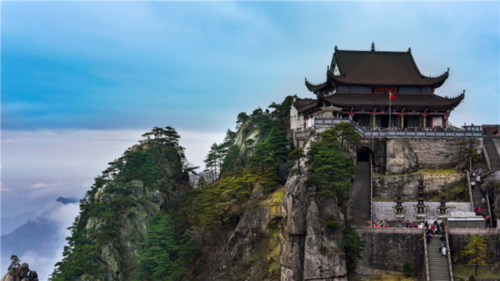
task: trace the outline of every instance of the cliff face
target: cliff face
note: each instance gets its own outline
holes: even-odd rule
[[[344,225],[344,216],[339,209],[336,198],[319,196],[315,188],[307,188],[304,182],[306,178],[305,176],[293,176],[288,179],[285,187],[284,200],[286,227],[283,232],[284,240],[282,244],[281,263],[281,281],[290,280],[296,281],[309,280],[347,280],[347,272],[345,254],[340,246],[341,240],[341,233],[338,228],[328,227],[328,222],[337,222]]]
[[[178,144],[178,136],[173,129],[166,131],[156,127],[151,134],[146,132],[144,141],[125,152],[123,156],[109,163],[109,167],[95,179],[95,183],[80,202],[80,213],[70,228],[72,234],[68,239],[68,246],[64,249],[62,261],[56,266],[51,280],[119,280],[128,281],[134,279],[143,261],[139,257],[146,241],[150,220],[159,212],[167,212],[180,207],[179,195],[191,189],[182,148]]]
[[[256,110],[249,116],[241,113],[238,117],[239,130],[235,133],[229,131],[223,144],[212,147],[207,157],[208,172],[218,175],[217,179],[193,190],[189,184],[187,161],[183,155],[184,149],[178,145],[178,136],[172,128],[165,130],[158,128],[147,134],[141,144],[126,151],[124,156],[110,163],[110,167],[103,172],[81,203],[81,212],[71,228],[72,234],[62,262],[57,265],[52,280],[119,281],[164,279],[169,280],[279,280],[347,280],[346,256],[341,245],[345,220],[335,196],[324,196],[313,187],[306,186],[305,182],[310,174],[290,176],[285,185],[279,169],[287,161],[289,153],[294,149],[288,124],[291,97],[282,104],[274,105],[276,111],[272,114]]]
[[[119,231],[117,231],[116,236],[103,243],[99,243],[96,239],[91,241],[99,244],[99,248],[97,249],[96,262],[102,270],[103,276],[97,277],[87,274],[82,275],[78,280],[133,280],[136,271],[142,262],[138,259],[141,242],[144,243],[147,232],[148,224],[154,214],[164,208],[169,196],[166,190],[149,190],[145,187],[143,182],[138,180],[134,180],[126,185],[133,191],[130,196],[136,203],[132,206],[128,206],[122,211],[118,212],[117,219],[120,223]],[[106,218],[95,216],[91,216],[88,220],[86,227],[86,232],[95,232],[107,224]],[[95,197],[95,201],[101,203],[112,202],[117,199],[117,195],[107,193],[103,189],[98,191]],[[113,208],[109,208],[109,212],[114,214]]]
[[[188,178],[184,176],[179,179],[173,179],[170,175],[176,174],[181,160],[176,154],[168,158],[161,166],[165,175],[160,180],[162,184],[155,188],[147,187],[142,180],[132,180],[124,184],[119,184],[113,188],[122,188],[129,191],[126,201],[133,203],[124,205],[119,203],[122,195],[114,193],[110,193],[107,187],[99,189],[94,197],[95,202],[105,204],[109,207],[106,211],[116,216],[112,220],[119,223],[113,237],[103,240],[95,238],[90,241],[99,246],[96,250],[95,260],[102,272],[102,276],[95,276],[91,274],[83,274],[77,280],[104,280],[108,281],[117,280],[133,280],[142,261],[138,259],[140,250],[144,248],[141,244],[145,242],[149,222],[157,212],[169,207],[168,203],[176,200],[177,195],[190,189]],[[109,219],[102,216],[90,216],[85,227],[87,233],[95,233],[109,224]],[[113,186],[112,182],[107,186]],[[135,149],[145,149],[139,147]]]

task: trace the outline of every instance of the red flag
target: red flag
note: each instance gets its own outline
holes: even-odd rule
[[[396,96],[391,93],[390,94],[390,99],[395,100],[397,99]]]

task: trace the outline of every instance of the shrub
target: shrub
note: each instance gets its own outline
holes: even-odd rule
[[[412,270],[411,264],[407,261],[406,261],[403,266],[403,273],[405,277],[411,277],[413,275]]]
[[[135,218],[136,216],[136,212],[132,211],[130,211],[127,216],[130,218]]]
[[[341,224],[337,222],[333,221],[328,221],[326,224],[327,227],[334,230],[336,229],[340,229],[341,228]]]
[[[475,275],[471,275],[468,280],[469,281],[476,281],[475,277],[473,276]]]

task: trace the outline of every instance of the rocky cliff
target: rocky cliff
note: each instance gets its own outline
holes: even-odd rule
[[[127,150],[122,157],[109,163],[109,167],[96,179],[94,184],[81,201],[80,207],[81,211],[71,228],[72,236],[67,239],[69,245],[64,250],[64,259],[57,264],[53,276],[53,280],[134,280],[136,273],[142,262],[139,258],[140,250],[144,248],[149,223],[156,213],[169,210],[179,202],[178,195],[189,190],[189,176],[185,170],[183,150],[178,144],[178,137],[174,134],[166,135],[158,134],[154,131],[145,135],[145,139],[139,144]]]
[[[286,221],[286,227],[284,231],[284,240],[282,244],[281,263],[281,280],[337,280],[347,280],[347,272],[345,254],[340,245],[341,239],[340,224],[344,224],[344,215],[340,212],[336,198],[319,196],[314,188],[309,188],[304,184],[306,176],[293,176],[286,182],[284,198]],[[338,227],[329,227],[327,222],[340,222]]]
[[[23,264],[13,269],[4,276],[0,281],[39,281],[37,272],[29,269],[29,265],[27,263],[23,263]]]
[[[325,185],[316,179],[316,184],[306,183],[315,172],[308,171],[312,161],[306,163],[304,154],[300,166],[303,173],[295,173],[286,180],[281,172],[286,166],[290,152],[294,150],[288,125],[291,96],[281,104],[273,104],[274,113],[265,113],[259,108],[250,115],[242,113],[238,116],[238,131],[233,133],[229,130],[224,142],[213,146],[207,156],[205,175],[217,175],[212,178],[203,176],[194,189],[189,184],[188,172],[193,170],[183,155],[184,149],[178,145],[179,137],[172,128],[156,128],[145,134],[140,144],[128,150],[97,178],[95,183],[81,202],[81,212],[73,224],[63,260],[56,265],[53,280],[191,280],[343,280],[347,280],[346,246],[342,244],[346,222],[344,203],[340,203],[334,190],[348,190],[352,177],[352,161],[341,155],[339,143],[312,146],[317,153],[335,153],[327,157],[338,160],[342,167],[333,165]]]

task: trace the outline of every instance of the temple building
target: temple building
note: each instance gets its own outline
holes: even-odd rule
[[[292,129],[306,129],[313,126],[315,118],[322,117],[348,117],[355,121],[361,126],[367,128],[397,128],[420,129],[447,128],[448,120],[451,112],[464,99],[465,91],[456,97],[452,98],[444,97],[435,94],[436,89],[442,86],[449,76],[449,69],[441,75],[435,77],[423,75],[419,70],[411,53],[411,48],[404,52],[382,51],[376,51],[373,43],[370,51],[339,50],[336,45],[331,64],[327,66],[326,81],[320,84],[313,84],[306,80],[305,84],[308,90],[317,96],[313,99],[304,99],[296,98],[291,109],[291,123]],[[392,100],[389,93],[394,95]]]

